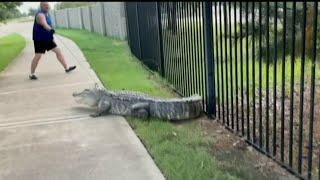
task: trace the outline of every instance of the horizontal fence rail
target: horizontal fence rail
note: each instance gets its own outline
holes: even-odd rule
[[[320,46],[318,29],[318,2],[162,2],[158,3],[154,2],[155,11],[143,13],[143,9],[135,8],[135,13],[146,15],[150,14],[153,20],[149,20],[148,24],[141,27],[138,32],[129,26],[130,46],[136,56],[143,54],[143,48],[146,44],[156,48],[149,57],[153,58],[162,76],[170,82],[175,90],[182,96],[189,96],[197,93],[203,97],[204,111],[210,116],[214,117],[230,131],[245,138],[248,143],[277,162],[283,167],[298,177],[304,179],[319,179],[320,157],[320,89],[319,50]],[[150,30],[148,34],[153,34],[154,44],[136,35],[145,36],[143,27]],[[138,26],[143,23],[140,16],[132,21]],[[133,10],[127,9],[127,16],[131,16]]]

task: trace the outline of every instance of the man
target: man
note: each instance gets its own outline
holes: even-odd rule
[[[48,2],[41,2],[40,5],[40,11],[37,12],[35,16],[34,24],[33,29],[33,39],[34,43],[35,55],[32,61],[31,66],[31,75],[29,75],[30,80],[34,80],[38,79],[35,73],[36,68],[41,57],[46,51],[50,51],[51,50],[55,53],[57,58],[64,68],[66,73],[70,72],[76,68],[76,66],[72,66],[68,67],[68,66],[60,49],[59,49],[54,41],[53,35],[55,31],[52,27],[52,23],[51,18],[48,12],[49,12],[50,7]]]

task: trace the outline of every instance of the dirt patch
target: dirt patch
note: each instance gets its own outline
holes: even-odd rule
[[[209,120],[204,117],[198,121],[204,132],[205,136],[215,139],[215,141],[211,149],[211,153],[218,161],[221,168],[244,179],[298,179],[292,175],[275,162],[261,153],[257,151],[251,146],[247,144],[244,140],[229,131],[223,126],[215,120]]]

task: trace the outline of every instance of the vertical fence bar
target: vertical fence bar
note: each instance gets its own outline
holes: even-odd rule
[[[212,41],[213,37],[212,26],[212,3],[206,1],[204,4],[204,20],[203,18],[205,30],[204,28],[205,52],[205,58],[207,63],[207,67],[208,89],[207,87],[208,98],[207,105],[208,115],[212,117],[212,116],[216,116],[215,98],[214,83],[213,85],[214,79],[214,73],[213,52],[213,46]]]
[[[182,91],[183,95],[186,95],[186,90],[188,86],[187,85],[187,72],[185,67],[186,61],[186,51],[185,49],[186,47],[184,35],[185,31],[185,24],[184,7],[184,2],[181,2],[180,16],[181,26],[181,32],[180,37],[182,45],[181,44],[182,50],[182,62],[183,78],[184,86],[183,84],[183,89]]]
[[[281,153],[281,160],[283,163],[284,159],[284,125],[285,105],[284,100],[285,102],[285,72],[286,54],[286,15],[287,9],[286,2],[283,2],[283,38],[282,36],[283,42],[283,47],[282,66],[282,87],[281,94],[282,92],[281,98],[282,96],[281,107],[281,145],[280,149]]]
[[[171,2],[170,11],[169,10],[170,16],[169,22],[170,28],[170,36],[171,46],[171,51],[170,55],[171,57],[172,75],[172,83],[175,89],[177,90],[176,81],[176,51],[175,44],[176,46],[175,39],[175,34],[174,13],[175,13],[174,11],[176,2]]]
[[[194,89],[193,93],[197,93],[197,82],[196,71],[197,73],[196,64],[196,49],[195,42],[196,44],[195,35],[195,26],[194,15],[195,9],[194,2],[191,2],[191,12],[190,16],[191,24],[191,31],[192,51],[192,65],[193,79]]]
[[[174,15],[172,19],[173,21],[173,37],[172,37],[174,45],[173,59],[174,65],[174,71],[175,87],[178,92],[180,92],[179,85],[179,74],[178,72],[179,68],[179,64],[178,57],[179,59],[178,53],[178,49],[177,32],[177,2],[173,2],[173,15]]]
[[[300,100],[299,113],[299,130],[298,149],[298,172],[301,173],[302,171],[302,154],[303,148],[302,150],[303,142],[303,114],[304,96],[304,84],[305,66],[305,38],[306,34],[305,30],[306,26],[306,13],[307,9],[306,2],[303,2],[303,18],[302,37],[302,47],[301,62],[301,66],[300,85]]]
[[[186,65],[187,76],[188,78],[187,95],[190,95],[191,93],[191,84],[190,71],[189,67],[190,53],[189,54],[190,48],[190,44],[188,43],[189,37],[188,19],[188,2],[185,2],[185,31],[186,29],[185,34],[185,39],[187,44],[186,45],[186,56],[187,54]]]
[[[217,85],[216,83],[217,89],[217,93],[218,99],[217,97],[218,103],[217,101],[218,107],[217,105],[218,116],[219,120],[221,118],[220,114],[221,108],[221,103],[220,99],[221,94],[220,89],[220,82],[221,78],[220,77],[219,64],[219,60],[220,56],[219,55],[219,51],[218,30],[217,9],[217,2],[214,2],[215,20],[215,39],[216,45],[215,49],[216,51],[216,55],[215,62],[216,60],[217,77]]]
[[[192,26],[191,28],[192,24],[191,20],[192,18],[192,13],[191,2],[187,2],[189,3],[188,6],[188,26],[189,38],[188,36],[189,40],[189,48],[190,46],[189,51],[190,55],[189,64],[188,62],[189,66],[190,79],[191,85],[191,94],[189,95],[194,94],[194,77],[193,73],[194,73],[192,65],[193,65],[193,50],[192,33]]]
[[[184,14],[185,4],[186,6],[185,2],[181,2],[181,10],[180,14],[181,20],[181,34],[182,50],[183,58],[182,62],[183,76],[183,78],[184,83],[183,90],[184,88],[183,93],[185,95],[187,94],[188,84],[189,82],[187,80],[187,72],[188,74],[186,67],[187,62],[186,47],[186,39],[184,38],[185,32],[186,19]]]
[[[202,76],[199,76],[199,64],[200,66],[199,57],[199,49],[198,45],[199,39],[197,35],[198,35],[198,30],[197,13],[197,2],[193,2],[193,20],[194,24],[193,26],[194,32],[194,36],[195,58],[195,68],[196,84],[196,91],[195,93],[199,94],[201,89],[200,88],[200,77]]]
[[[262,28],[262,2],[259,2],[259,145],[261,149],[263,145],[263,139],[262,122]]]
[[[164,74],[167,79],[169,79],[168,76],[169,72],[168,63],[168,48],[167,31],[166,29],[167,25],[167,5],[169,5],[165,2],[160,3],[162,4],[163,14],[162,19],[163,17],[163,25],[162,29],[164,42],[163,44],[164,50],[163,48],[164,52],[164,63],[165,71],[164,69],[165,73]]]
[[[190,52],[191,50],[191,42],[192,44],[191,40],[190,25],[190,5],[189,3],[191,2],[186,2],[187,4],[187,32],[188,48],[188,52],[187,50],[188,57],[187,61],[188,69],[189,83],[190,81],[189,87],[190,91],[188,95],[190,96],[194,91],[192,90],[194,89],[193,86],[194,86],[193,79],[192,74],[191,76],[192,69],[190,65],[191,64],[190,62],[192,58],[192,53]]]
[[[290,92],[290,119],[289,124],[290,128],[289,133],[289,166],[292,167],[293,159],[293,151],[292,153],[293,147],[293,114],[294,96],[294,76],[295,50],[295,32],[296,14],[296,2],[293,2],[292,17],[292,35],[291,33],[292,39],[291,58],[291,69]]]
[[[266,108],[265,106],[266,112],[266,152],[269,153],[269,59],[270,55],[269,50],[270,52],[269,39],[269,14],[270,8],[269,1],[267,1],[267,18],[266,16],[267,23],[266,21],[267,27],[267,34],[266,38],[267,44],[267,57],[266,64],[267,62],[266,75]]]
[[[182,13],[181,11],[183,23],[182,26],[183,34],[182,32],[183,48],[184,59],[183,62],[184,62],[183,66],[185,79],[185,83],[186,83],[184,87],[185,88],[184,93],[184,95],[187,95],[189,90],[188,91],[189,83],[190,83],[188,77],[187,63],[188,63],[187,47],[186,32],[186,17],[185,13],[186,3],[184,2],[182,2]]]
[[[239,105],[238,88],[238,66],[237,57],[238,53],[237,44],[237,13],[236,9],[237,5],[237,2],[234,2],[234,28],[235,46],[235,81],[236,99],[236,127],[237,133],[239,130],[239,114],[238,116],[239,111],[238,107]]]
[[[171,61],[170,59],[172,71],[171,74],[172,84],[174,85],[175,89],[177,89],[176,84],[176,73],[175,75],[176,70],[175,51],[175,45],[174,28],[174,22],[173,24],[174,19],[173,14],[174,16],[174,6],[176,2],[171,2],[170,11],[169,10],[170,16],[169,22],[170,28],[170,33],[169,31],[170,36],[171,46],[171,53],[170,51]]]
[[[185,53],[185,48],[184,31],[184,18],[183,14],[184,8],[184,4],[183,2],[179,2],[180,5],[178,6],[180,7],[179,14],[180,23],[179,32],[181,47],[181,61],[182,77],[182,81],[181,92],[184,96],[186,95],[187,83],[185,67],[186,56]]]
[[[223,3],[219,2],[219,22],[220,34],[219,32],[220,40],[220,63],[221,61],[220,65],[221,79],[222,101],[221,103],[222,107],[222,111],[223,125],[225,122],[225,113],[224,102],[225,104],[224,97],[224,79],[223,62],[223,47],[222,49],[223,44],[222,27],[222,12],[221,14],[222,8],[222,4]]]
[[[274,65],[273,78],[273,156],[277,155],[276,154],[276,138],[277,140],[276,133],[276,129],[277,131],[276,124],[276,111],[277,111],[276,107],[277,89],[276,90],[277,84],[277,47],[277,10],[278,5],[277,2],[274,2],[275,7],[274,20],[274,62],[273,67]]]
[[[160,2],[156,2],[157,10],[158,29],[159,46],[160,64],[160,73],[163,78],[165,76],[164,59],[163,44],[162,27],[162,23],[161,19],[162,21],[161,14],[161,7]]]
[[[204,36],[204,31],[205,31],[203,18],[202,17],[201,25],[202,29],[201,34],[201,38],[200,38],[202,43],[201,44],[201,51],[202,59],[201,70],[202,68],[201,73],[205,67],[206,69],[205,64],[205,51]],[[201,6],[201,14],[202,16],[205,10],[204,9],[204,4],[202,1],[200,8]],[[203,80],[207,77],[205,76],[204,75],[201,79],[201,83],[204,85],[205,84],[205,80]],[[203,86],[203,95],[206,93],[207,89],[204,88],[206,86]],[[201,74],[203,74],[202,72]]]
[[[178,38],[179,50],[179,65],[180,87],[180,93],[183,94],[183,86],[185,82],[184,83],[183,68],[183,62],[184,60],[182,50],[183,45],[182,43],[181,34],[182,24],[181,11],[182,7],[181,9],[182,2],[177,2],[178,4],[177,8],[178,12],[177,16],[178,20],[177,34]]]
[[[198,68],[201,69],[202,69],[202,67],[204,59],[202,55],[203,55],[202,44],[203,46],[203,41],[202,34],[203,30],[202,19],[202,3],[200,2],[198,2],[197,15],[198,27],[197,25],[198,30],[197,37],[198,41],[199,57],[199,64]],[[200,78],[199,81],[200,93],[203,94],[204,94],[205,88],[204,90],[203,79],[204,78],[200,70],[199,69],[198,74]]]
[[[167,20],[167,30],[168,46],[169,46],[168,51],[168,65],[170,74],[169,75],[169,81],[173,84],[174,84],[173,77],[173,66],[174,68],[172,61],[173,63],[172,56],[173,48],[172,31],[172,20],[171,15],[172,17],[172,12],[171,8],[172,6],[172,2],[168,2],[167,5],[167,15],[168,13]]]
[[[250,140],[250,108],[249,91],[249,48],[248,39],[249,33],[248,16],[249,12],[248,11],[248,2],[246,2],[245,10],[246,16],[245,14],[246,22],[246,96],[247,114],[247,140],[251,141]]]
[[[209,110],[208,109],[209,101],[208,103],[209,95],[207,90],[208,88],[208,81],[209,79],[205,77],[208,76],[208,72],[207,69],[209,66],[205,60],[203,64],[204,74],[203,72],[204,80],[204,86],[205,90],[204,92],[206,101],[205,104],[206,105],[205,110]],[[210,103],[212,107],[212,104],[214,105],[214,114],[212,116],[214,119],[216,116],[216,108],[215,106],[216,102],[215,95],[215,91],[214,94],[210,95],[211,98],[214,98],[214,102],[215,103]],[[212,22],[213,24],[212,17],[212,2],[210,5],[211,11],[210,9],[211,15],[210,21],[211,23],[210,27],[211,29],[211,40],[212,42],[213,34],[212,29],[213,27]],[[212,69],[212,73],[209,73],[214,77],[210,78],[210,83],[214,83],[214,79],[215,75],[214,73],[213,75],[214,69]],[[214,84],[212,84],[211,90],[214,91]],[[213,61],[213,57],[214,53],[213,52],[215,50],[212,50],[212,61]],[[213,46],[211,42],[211,46],[213,49]],[[210,68],[214,68],[214,63],[213,66]],[[205,33],[204,31],[203,33]],[[205,29],[204,30],[205,32]],[[205,49],[204,50],[205,52]]]
[[[240,0],[240,79],[241,77],[240,83],[241,99],[241,123],[242,135],[243,137],[245,133],[244,130],[244,106],[243,83],[243,44],[243,40],[242,23],[242,3]]]
[[[230,56],[229,60],[230,68],[230,79],[231,85],[230,89],[231,93],[230,92],[231,96],[231,102],[230,106],[231,112],[231,126],[234,131],[234,110],[233,93],[233,69],[232,62],[233,64],[232,59],[232,39],[231,22],[231,2],[229,2],[229,46],[230,52],[229,50]]]
[[[252,92],[253,98],[252,96],[253,106],[253,125],[252,129],[253,133],[253,143],[256,143],[256,111],[255,113],[256,109],[255,103],[256,105],[255,92],[255,2],[252,2]]]
[[[164,77],[168,79],[168,72],[167,55],[168,46],[167,41],[167,33],[166,29],[167,23],[167,16],[166,5],[168,5],[164,2],[159,2],[159,3],[161,6],[161,22],[162,28],[161,26],[162,31],[163,47],[163,62],[164,72]]]
[[[228,3],[224,2],[223,7],[224,13],[223,18],[224,16],[224,28],[225,42],[224,40],[225,49],[224,47],[225,53],[225,76],[226,94],[226,121],[228,128],[229,126],[229,92],[228,94],[229,89],[228,84],[229,84],[228,73],[228,57],[227,40],[228,36],[227,26],[228,28],[227,20],[228,16],[227,15],[227,4]]]
[[[314,11],[315,13],[313,19],[314,17],[313,32],[313,47],[312,58],[311,77],[311,85],[310,90],[311,88],[310,101],[310,114],[309,131],[308,150],[308,179],[311,179],[312,173],[312,169],[313,149],[313,134],[314,128],[313,130],[314,113],[314,109],[315,103],[314,99],[315,93],[315,73],[316,59],[317,53],[316,55],[317,45],[317,30],[318,10],[318,3],[316,0],[314,3]],[[320,170],[320,169],[318,170],[319,172]],[[320,177],[320,176],[318,177],[319,179]]]
[[[180,80],[180,55],[179,51],[180,51],[179,45],[178,30],[179,23],[178,14],[178,8],[179,2],[175,2],[174,5],[174,15],[175,13],[174,20],[175,18],[174,23],[175,21],[174,25],[175,43],[175,60],[176,68],[175,72],[176,82],[176,88],[179,93],[181,93]]]

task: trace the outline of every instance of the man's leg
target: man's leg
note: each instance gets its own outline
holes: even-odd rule
[[[54,52],[55,52],[57,58],[64,68],[66,70],[68,67],[66,63],[65,59],[61,51],[58,47],[56,47],[51,50]]]
[[[68,72],[73,70],[77,67],[75,66],[68,67],[64,57],[61,51],[58,47],[56,47],[51,50],[54,52],[55,52],[56,56],[59,61],[63,66],[66,72]]]
[[[41,53],[35,53],[35,55],[32,61],[31,66],[31,74],[32,76],[35,72],[37,66],[42,55]]]

